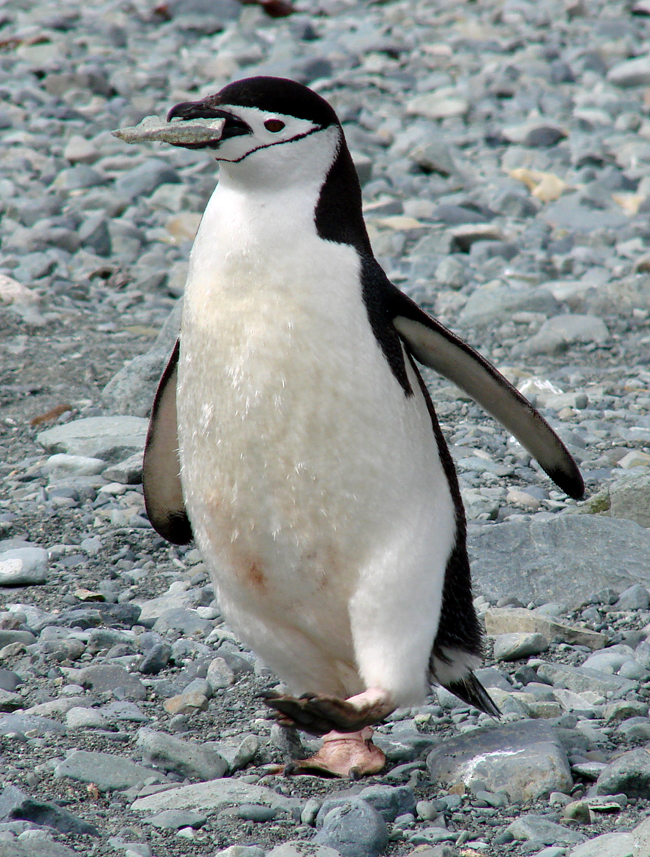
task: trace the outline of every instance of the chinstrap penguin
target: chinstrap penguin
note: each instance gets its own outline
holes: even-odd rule
[[[152,526],[169,541],[183,545],[194,537],[208,566],[222,612],[243,641],[263,658],[295,695],[269,693],[266,699],[282,723],[325,737],[323,748],[311,759],[295,763],[293,771],[318,771],[340,775],[377,772],[384,764],[383,754],[372,744],[370,727],[398,707],[422,703],[432,683],[442,685],[467,702],[496,717],[498,710],[473,673],[482,656],[481,633],[472,602],[465,519],[455,469],[415,360],[455,382],[508,428],[564,491],[576,498],[583,494],[583,480],[567,449],[541,416],[488,362],[391,284],[374,257],[362,215],[360,187],[339,120],[329,103],[308,88],[288,80],[260,77],[231,83],[214,96],[173,107],[168,123],[211,120],[213,129],[194,143],[170,134],[169,143],[210,150],[220,165],[219,181],[203,216],[191,254],[180,337],[157,390],[145,452],[143,489]]]

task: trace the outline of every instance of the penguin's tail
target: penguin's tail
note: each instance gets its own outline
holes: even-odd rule
[[[461,679],[445,683],[444,687],[463,701],[469,704],[475,708],[496,718],[500,718],[501,712],[479,680],[476,677],[474,673],[470,671]]]

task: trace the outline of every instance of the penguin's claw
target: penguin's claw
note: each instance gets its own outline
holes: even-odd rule
[[[265,703],[276,711],[276,718],[281,725],[296,727],[313,735],[324,735],[332,731],[343,733],[357,732],[382,720],[386,714],[385,706],[374,704],[358,707],[346,700],[331,696],[310,694],[305,694],[300,697],[285,695],[272,691],[268,691],[262,694]]]

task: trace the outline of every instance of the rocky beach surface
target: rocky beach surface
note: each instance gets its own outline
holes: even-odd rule
[[[361,2],[334,0],[288,4],[241,5],[233,0],[12,2],[0,9],[0,857],[269,857],[524,857],[650,857],[650,4],[645,0],[521,0]],[[278,776],[277,765],[303,752],[297,739],[276,726],[258,695],[278,681],[225,625],[198,551],[166,544],[151,528],[142,505],[141,458],[153,390],[175,337],[191,241],[218,174],[207,154],[152,144],[127,146],[110,132],[216,91],[232,79],[261,74],[291,77],[319,90],[338,110],[363,184],[366,217],[377,256],[394,282],[484,354],[541,409],[579,462],[588,488],[579,504],[559,492],[515,441],[450,383],[425,373],[457,467],[468,516],[476,602],[488,635],[485,667],[478,674],[503,712],[499,723],[440,689],[418,708],[396,711],[375,734],[389,761],[384,773],[361,782]]]

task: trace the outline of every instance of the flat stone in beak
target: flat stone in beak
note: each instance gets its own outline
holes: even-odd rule
[[[199,148],[216,144],[220,140],[225,122],[223,118],[179,120],[168,122],[156,116],[145,117],[137,126],[114,130],[112,134],[127,143],[134,144],[145,142],[165,142],[175,146],[194,148]]]

